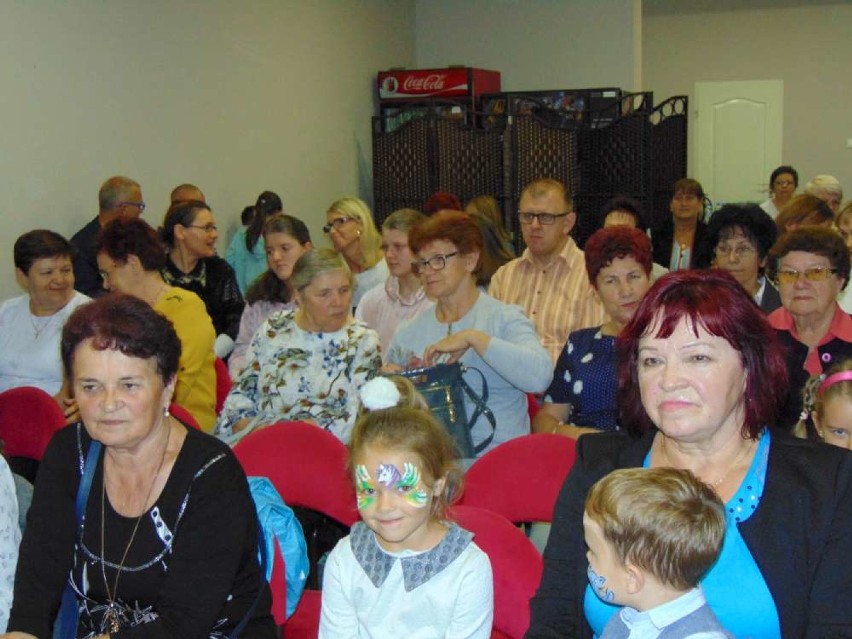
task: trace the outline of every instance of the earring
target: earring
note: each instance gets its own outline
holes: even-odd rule
[[[356,233],[357,237],[360,237],[361,235],[361,231],[359,228]]]
[[[169,406],[167,405],[163,407],[163,414],[165,419],[168,419],[170,416]]]

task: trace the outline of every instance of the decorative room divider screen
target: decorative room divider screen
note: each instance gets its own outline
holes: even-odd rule
[[[458,120],[441,117],[438,108],[388,133],[381,117],[373,117],[373,161],[374,213],[378,225],[393,211],[403,207],[420,208],[432,192],[443,189],[456,195],[463,204],[477,195],[493,195],[501,204],[507,230],[516,231],[516,211],[522,187],[534,179],[547,176],[564,182],[571,190],[579,219],[573,235],[580,245],[597,228],[600,208],[614,195],[629,195],[642,203],[649,226],[669,215],[668,204],[673,183],[687,173],[687,96],[675,96],[654,107],[652,92],[629,94],[606,109],[607,113],[589,112],[568,115],[545,106],[523,113],[491,114],[476,118],[483,126],[474,128]],[[516,246],[520,249],[521,235],[516,233]]]

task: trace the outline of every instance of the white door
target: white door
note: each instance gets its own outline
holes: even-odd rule
[[[695,178],[701,182],[707,194],[717,205],[721,202],[762,202],[767,198],[769,177],[772,171],[782,163],[783,81],[779,80],[757,81],[703,82],[695,83],[694,134],[694,156]]]

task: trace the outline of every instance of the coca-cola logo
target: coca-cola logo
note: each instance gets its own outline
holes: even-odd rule
[[[443,90],[445,85],[446,74],[431,74],[427,76],[418,77],[410,76],[405,79],[403,83],[403,91],[434,92]]]
[[[398,86],[398,81],[396,77],[392,76],[388,76],[384,78],[382,85],[382,91],[390,93],[396,93]]]

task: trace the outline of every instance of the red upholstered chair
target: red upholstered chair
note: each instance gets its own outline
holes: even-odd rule
[[[457,505],[451,510],[451,516],[461,527],[474,533],[474,541],[488,556],[491,562],[494,584],[494,617],[492,638],[503,637],[521,639],[529,626],[530,620],[529,602],[539,585],[543,565],[541,556],[522,531],[501,515],[482,508]]]
[[[0,393],[0,438],[4,443],[6,453],[14,470],[33,480],[37,467],[53,434],[66,425],[66,418],[62,409],[53,397],[43,390],[33,387],[17,387]]]
[[[227,365],[221,358],[217,357],[215,360],[216,386],[216,400],[215,411],[218,416],[220,414],[226,398],[232,387],[232,382]]]
[[[532,434],[513,439],[499,445],[475,461],[465,476],[465,487],[461,500],[462,504],[489,509],[500,514],[513,523],[550,521],[557,496],[575,459],[575,440],[563,436],[547,434]]]
[[[540,410],[539,401],[535,394],[531,393],[527,393],[528,414],[531,423],[533,419],[534,419]]]
[[[348,450],[338,439],[328,432],[314,425],[301,422],[281,422],[252,433],[237,444],[233,449],[247,475],[268,477],[287,505],[315,510],[347,526],[351,526],[359,520],[353,483],[346,470]],[[285,632],[287,639],[317,638],[321,603],[321,591],[306,589],[294,613],[286,623]],[[273,609],[286,594],[286,588],[272,576]]]
[[[169,411],[172,416],[187,426],[201,431],[201,428],[194,416],[185,408],[173,402],[169,407]]]

